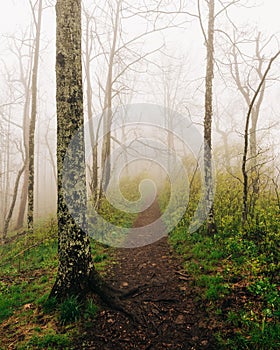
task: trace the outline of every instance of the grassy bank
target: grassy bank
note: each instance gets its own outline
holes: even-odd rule
[[[184,268],[194,279],[196,286],[201,287],[201,298],[207,305],[209,316],[221,323],[222,330],[216,334],[223,349],[246,349],[267,350],[280,348],[280,290],[279,286],[280,258],[280,226],[279,209],[276,198],[269,192],[262,192],[259,197],[253,215],[245,227],[241,225],[241,215],[242,191],[239,183],[229,176],[220,175],[216,191],[215,208],[218,229],[218,233],[211,238],[204,235],[205,230],[202,226],[197,232],[190,234],[189,227],[199,195],[198,191],[199,183],[193,190],[189,208],[179,224],[170,235],[170,242],[175,249],[184,259]]]

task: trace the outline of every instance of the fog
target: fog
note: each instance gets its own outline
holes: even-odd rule
[[[102,124],[100,120],[105,109],[114,34],[116,39],[116,46],[113,53],[111,77],[112,109],[131,104],[155,104],[172,111],[171,117],[163,113],[161,123],[154,116],[144,122],[158,125],[161,129],[149,131],[143,126],[129,126],[125,112],[122,118],[113,112],[112,153],[116,155],[119,148],[125,145],[126,153],[135,152],[141,139],[143,154],[154,159],[161,156],[149,156],[149,149],[165,146],[181,158],[199,158],[180,133],[180,129],[191,123],[202,136],[204,113],[204,92],[206,61],[206,47],[202,29],[207,30],[207,3],[201,0],[200,20],[198,14],[197,1],[162,1],[159,6],[156,1],[124,1],[102,0],[98,2],[84,0],[83,6],[84,113],[86,129],[90,119],[96,134],[99,123],[102,136]],[[253,0],[216,1],[215,47],[213,142],[217,170],[230,165],[232,172],[237,171],[242,150],[245,122],[248,106],[232,75],[231,69],[234,65],[233,40],[237,48],[236,57],[241,83],[251,100],[259,83],[258,64],[262,60],[261,73],[265,71],[270,58],[279,50],[280,29],[279,18],[280,3],[276,0],[257,1]],[[31,102],[26,93],[31,91],[30,79],[33,62],[35,30],[34,20],[29,1],[0,1],[0,83],[1,87],[0,102],[0,231],[11,206],[17,174],[26,156],[24,145],[24,130],[29,127],[24,123],[24,116],[30,116]],[[37,110],[35,145],[35,220],[44,219],[56,213],[56,136],[55,71],[55,1],[44,0],[43,6],[39,64]],[[274,62],[267,79],[257,125],[257,141],[261,163],[263,158],[272,170],[279,166],[280,58]],[[145,173],[152,172],[152,165],[145,158],[142,162],[123,165],[123,176],[140,176],[142,169]],[[19,185],[16,204],[10,225],[11,230],[16,224],[24,183],[22,175]],[[92,172],[92,149],[87,155],[89,184]],[[153,177],[165,179],[159,164],[155,163]],[[98,177],[102,176],[100,151],[98,154]],[[174,131],[175,137],[171,140],[164,128]],[[119,18],[116,17],[118,3],[122,3]],[[97,138],[98,150],[101,150],[102,138]],[[37,10],[36,1],[32,0],[35,15]],[[149,143],[153,137],[158,144]],[[117,157],[111,169],[119,162]],[[259,47],[259,56],[255,56]]]

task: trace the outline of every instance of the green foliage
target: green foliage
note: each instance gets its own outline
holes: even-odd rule
[[[25,233],[27,234],[14,238],[11,243],[0,246],[1,266],[1,275],[17,276],[18,273],[24,271],[30,271],[43,268],[49,269],[57,267],[57,229],[52,220],[49,224],[45,223],[40,227],[37,225],[32,235]]]
[[[221,332],[217,334],[217,338],[224,349],[251,349],[264,350],[280,348],[280,321],[279,269],[280,253],[280,218],[277,202],[269,191],[262,192],[249,216],[249,220],[245,227],[242,227],[241,217],[242,209],[242,184],[228,174],[218,174],[215,202],[216,221],[218,228],[218,234],[213,237],[206,237],[203,226],[195,233],[189,234],[188,226],[194,212],[194,207],[200,194],[197,186],[191,190],[191,203],[184,217],[170,235],[169,240],[178,253],[185,258],[184,267],[193,277],[197,286],[201,289],[201,297],[209,301],[209,312],[215,312],[219,308],[220,318],[224,314],[223,301],[228,305],[227,300],[231,298],[238,298],[240,293],[244,298],[241,305],[233,303],[226,310],[226,321],[234,330],[229,336]],[[242,286],[246,286],[246,295]]]
[[[227,319],[229,323],[233,325],[236,330],[235,334],[232,337],[225,340],[220,335],[220,342],[225,345],[227,349],[257,349],[255,350],[279,349],[280,343],[280,327],[279,323],[271,322],[264,313],[262,319],[258,319],[258,317],[252,310],[249,312],[242,311],[237,313],[235,312],[229,312]]]
[[[9,317],[13,314],[13,308],[14,306],[11,300],[4,298],[3,299],[3,294],[0,294],[0,322],[5,319]]]
[[[125,205],[120,208],[115,208],[104,196],[100,201],[98,209],[94,208],[94,203],[89,207],[87,215],[88,221],[89,231],[94,239],[110,246],[115,246],[122,242],[131,227],[136,219],[138,213],[129,213]],[[128,200],[135,201],[139,199],[139,194],[137,178],[135,182],[128,178],[127,181],[122,180],[121,185],[122,195]],[[112,190],[110,194],[111,198],[115,198],[115,201],[120,204],[122,200],[118,199],[119,193]],[[123,230],[113,230],[113,227],[108,225],[109,223]]]
[[[60,319],[63,324],[76,321],[82,315],[90,321],[96,315],[97,309],[93,302],[89,301],[86,305],[81,305],[74,300],[68,300],[60,306],[54,298],[49,298],[49,293],[54,282],[55,274],[54,270],[57,266],[57,228],[53,223],[43,222],[41,226],[37,225],[34,234],[15,237],[9,243],[0,246],[1,263],[0,276],[0,324],[4,321],[8,323],[7,334],[3,331],[0,337],[0,349],[6,349],[6,341],[12,333],[19,334],[26,333],[26,340],[17,343],[17,349],[71,349],[70,342],[72,332],[61,334],[49,330],[53,328],[53,320]],[[110,262],[108,249],[92,241],[91,246],[96,268],[103,273],[106,265]],[[41,321],[44,326],[38,326],[37,320]],[[13,322],[16,317],[17,322]]]
[[[42,336],[34,335],[33,335],[31,339],[25,344],[18,347],[16,348],[19,350],[40,349],[67,349],[70,345],[70,340],[68,336],[64,334],[55,334],[54,332],[50,332]]]
[[[206,275],[202,273],[197,279],[196,282],[198,286],[206,288],[205,289],[205,293],[204,295],[206,299],[212,300],[216,300],[225,295],[228,294],[229,285],[225,282],[223,277],[218,273],[215,275]]]
[[[84,313],[84,318],[87,319],[94,319],[98,311],[98,307],[95,303],[94,305],[93,299],[92,301],[91,299],[87,301]]]
[[[15,309],[21,307],[26,304],[34,302],[37,296],[37,285],[29,286],[27,282],[22,282],[24,283],[8,285],[4,286],[2,282],[2,290],[0,293],[0,322],[12,315]]]
[[[248,286],[248,290],[254,294],[254,295],[259,296],[267,303],[268,307],[272,308],[274,310],[279,314],[280,312],[280,293],[276,285],[277,284],[271,284],[271,283],[268,278],[264,278],[253,282],[253,283]],[[272,315],[273,313],[272,311],[268,312]],[[270,311],[266,308],[266,312]]]
[[[76,296],[70,296],[70,297],[60,304],[60,321],[63,325],[75,322],[80,318],[82,305]]]
[[[43,309],[44,313],[49,314],[53,312],[56,308],[58,304],[56,298],[52,297],[53,298],[49,298],[49,294],[45,294],[43,297],[39,298],[37,302],[38,304],[42,304]]]
[[[101,262],[109,257],[108,256],[107,254],[97,254],[94,258],[94,262],[99,263],[97,262]]]

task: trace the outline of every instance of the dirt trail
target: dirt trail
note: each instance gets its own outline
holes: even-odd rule
[[[107,279],[112,285],[125,291],[135,287],[139,287],[136,293],[127,298],[126,302],[127,308],[137,315],[141,321],[140,325],[134,322],[119,312],[107,309],[100,312],[97,317],[78,339],[77,349],[96,349],[100,350],[111,349],[119,350],[126,349],[162,349],[218,349],[212,336],[215,325],[208,317],[204,307],[198,300],[197,295],[198,291],[191,283],[191,279],[182,269],[182,262],[171,250],[165,237],[155,243],[142,247],[130,249],[118,249],[116,258],[117,262],[108,272]],[[137,227],[144,226],[160,216],[159,205],[155,203],[150,207],[140,214],[133,226]]]

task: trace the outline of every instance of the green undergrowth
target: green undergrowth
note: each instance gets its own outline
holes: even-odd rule
[[[50,330],[41,336],[40,331],[37,331],[38,334],[34,334],[25,344],[19,344],[17,347],[18,350],[42,349],[70,349],[71,341],[69,335],[65,334],[56,334],[54,331]]]
[[[223,328],[215,334],[222,349],[246,349],[267,350],[280,348],[280,288],[279,284],[280,260],[280,223],[279,208],[275,199],[271,193],[262,193],[255,207],[254,216],[250,216],[247,225],[242,228],[241,219],[242,188],[239,183],[229,177],[225,176],[220,179],[216,191],[215,208],[218,233],[212,237],[206,236],[203,224],[195,233],[189,233],[189,228],[199,197],[197,189],[191,195],[193,199],[183,218],[177,226],[170,234],[169,239],[171,244],[184,259],[184,268],[193,278],[195,284],[201,292],[201,299],[207,306],[209,317],[213,316],[221,322]]]
[[[143,206],[143,202],[139,201],[140,197],[140,193],[138,187],[144,175],[134,178],[125,177],[120,180],[119,189],[110,188],[108,198],[104,196],[100,199],[98,207],[93,202],[89,206],[88,211],[89,233],[94,239],[109,246],[121,246],[123,240],[125,240],[127,235]],[[138,203],[136,212],[131,212],[131,203]]]
[[[0,329],[4,328],[0,333],[0,349],[6,349],[12,342],[15,349],[70,349],[71,340],[76,328],[71,324],[81,319],[90,321],[95,316],[98,309],[91,299],[82,304],[74,298],[65,300],[61,305],[57,305],[56,300],[47,298],[55,280],[56,270],[58,265],[57,250],[57,228],[53,219],[41,225],[37,225],[33,235],[27,234],[9,237],[8,243],[0,246],[1,265],[0,274]],[[96,269],[103,274],[106,266],[110,263],[109,255],[109,249],[92,241],[92,251]],[[68,331],[68,325],[72,325]]]

